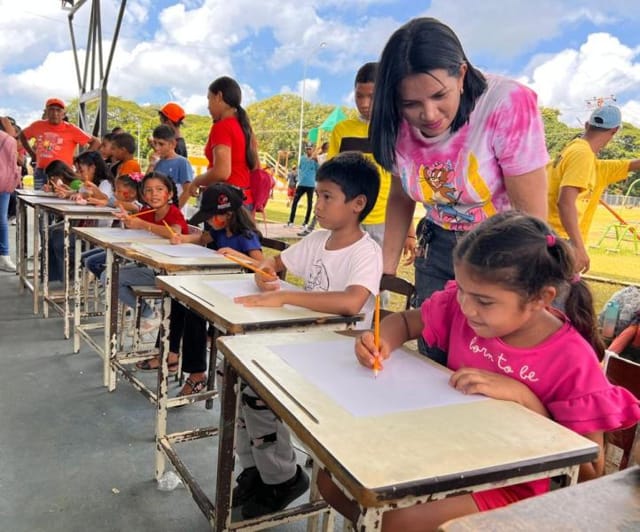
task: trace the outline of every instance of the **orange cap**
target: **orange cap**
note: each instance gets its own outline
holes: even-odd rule
[[[50,98],[46,101],[45,108],[52,106],[56,106],[62,108],[60,109],[64,109],[67,107],[66,106],[63,100],[58,98]]]
[[[178,104],[173,102],[169,102],[162,107],[158,112],[161,113],[172,122],[177,123],[181,121],[185,118],[185,112],[183,108]]]

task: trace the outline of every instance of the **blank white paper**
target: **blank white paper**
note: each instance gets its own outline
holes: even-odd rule
[[[384,368],[375,379],[373,371],[360,365],[354,353],[354,339],[347,338],[338,340],[315,343],[269,345],[269,348],[310,382],[355,417],[379,416],[399,412],[484,400],[484,396],[467,396],[449,386],[449,374],[434,367],[428,362],[401,350],[393,351],[389,360],[384,361]]]
[[[210,258],[216,256],[223,257],[219,253],[206,247],[194,244],[181,244],[177,245],[167,244],[144,244],[144,248],[173,257],[186,258]]]
[[[258,294],[262,292],[259,289],[252,278],[243,278],[245,279],[231,280],[219,280],[205,281],[204,284],[209,287],[221,293],[231,299],[240,296]],[[281,290],[300,290],[296,286],[286,282],[280,281]]]

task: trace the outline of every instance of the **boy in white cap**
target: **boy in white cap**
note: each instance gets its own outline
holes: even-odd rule
[[[595,211],[601,196],[608,185],[626,179],[629,172],[640,169],[640,159],[632,160],[599,160],[596,156],[611,140],[621,126],[621,114],[619,109],[612,105],[604,105],[594,110],[585,125],[585,133],[568,143],[554,160],[547,165],[548,187],[548,223],[560,236],[569,240],[574,247],[577,273],[588,271],[590,262],[586,247],[586,242]]]

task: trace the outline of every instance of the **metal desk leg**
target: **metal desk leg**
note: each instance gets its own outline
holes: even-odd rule
[[[64,338],[68,339],[70,335],[70,289],[69,282],[70,262],[69,258],[70,230],[70,219],[65,215],[63,219],[64,251],[63,280],[64,294],[63,313]]]
[[[26,277],[26,255],[24,243],[24,232],[26,227],[25,218],[25,213],[26,207],[20,198],[20,194],[16,194],[16,263],[19,280],[18,286],[20,295],[24,292]]]
[[[76,238],[75,243],[74,268],[74,310],[73,314],[74,326],[74,342],[73,352],[78,354],[80,347],[80,339],[79,328],[81,319],[82,299],[82,274],[81,255],[82,241],[80,238]]]
[[[49,254],[48,252],[50,243],[49,242],[49,226],[46,222],[49,216],[46,212],[41,212],[40,217],[44,228],[42,236],[43,236],[42,249],[42,274],[43,296],[43,316],[48,319],[49,311],[48,301],[49,291]]]
[[[236,422],[239,395],[237,391],[240,386],[238,375],[233,367],[225,359],[224,366],[224,377],[221,392],[221,400],[219,430],[217,473],[215,501],[215,530],[219,532],[229,529],[231,518],[231,488],[235,459],[234,451]]]
[[[159,441],[167,435],[168,387],[167,383],[168,377],[168,361],[170,349],[169,336],[170,311],[171,307],[171,298],[169,294],[165,293],[162,300],[162,319],[160,331],[161,335],[160,346],[160,360],[161,362],[157,377],[157,395],[156,436],[156,480],[159,480],[165,470],[165,457]]]
[[[33,210],[34,214],[33,233],[33,313],[37,315],[39,311],[40,283],[40,250],[40,231],[43,225],[40,208],[34,205]]]
[[[116,372],[115,368],[111,363],[113,358],[117,357],[118,349],[118,290],[120,259],[113,256],[112,250],[107,250],[106,267],[107,274],[106,279],[106,293],[107,307],[105,310],[105,338],[108,338],[105,353],[104,365],[105,375],[105,384],[110,392],[115,390],[116,384]]]

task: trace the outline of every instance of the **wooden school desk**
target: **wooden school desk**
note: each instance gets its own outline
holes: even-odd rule
[[[440,532],[537,532],[544,530],[570,532],[601,531],[618,531],[623,532],[640,530],[640,467],[636,466],[606,476],[525,500],[499,509],[450,520],[439,527]]]
[[[54,194],[41,191],[18,189],[16,197],[16,262],[20,293],[24,292],[25,287],[32,292],[33,302],[33,314],[39,313],[41,263],[40,258],[41,249],[40,242],[40,234],[46,227],[42,218],[39,206],[44,203],[75,204],[70,200],[58,198]],[[28,261],[29,254],[28,231],[28,211],[30,207],[33,211],[32,243],[33,261],[33,268],[29,272]]]
[[[109,372],[109,364],[111,333],[111,325],[110,314],[112,302],[110,292],[106,292],[103,312],[88,312],[82,306],[83,297],[81,253],[83,241],[105,250],[107,256],[105,264],[111,264],[113,260],[112,248],[114,243],[135,241],[139,242],[159,242],[166,243],[167,241],[161,237],[147,231],[116,228],[103,228],[95,227],[91,228],[73,227],[72,232],[76,238],[75,245],[74,268],[74,353],[79,352],[81,339],[85,340],[104,360],[104,384],[107,385],[107,376]],[[103,329],[102,345],[99,344],[91,333],[99,328]],[[102,323],[94,321],[97,316],[104,316]],[[115,306],[117,311],[117,292]]]
[[[359,367],[353,353],[353,339],[329,332],[309,332],[303,335],[278,333],[271,336],[223,337],[217,342],[224,356],[226,377],[221,398],[222,410],[216,500],[221,507],[215,529],[224,530],[229,516],[223,510],[228,503],[233,463],[233,430],[237,404],[236,377],[244,379],[310,450],[318,462],[348,497],[361,507],[356,530],[380,530],[383,512],[392,508],[405,507],[458,493],[466,493],[535,479],[563,475],[570,483],[575,481],[579,464],[594,459],[598,452],[597,445],[569,430],[512,402],[465,396],[448,387],[448,370],[414,354],[398,355],[396,369],[403,359],[411,370],[401,374],[392,368],[393,360],[388,361],[377,379],[361,374],[371,370]],[[394,401],[439,388],[438,395],[424,404],[434,404],[441,396],[451,397],[445,405],[377,413],[366,410],[373,404],[381,411]],[[304,371],[283,359],[283,349],[299,355],[295,360],[311,368]],[[313,379],[324,371],[333,376],[313,384]],[[348,374],[350,384],[333,389]],[[393,392],[386,398],[385,381]],[[332,356],[313,356],[319,350]],[[354,362],[344,362],[350,356]]]
[[[160,478],[165,471],[165,455],[171,463],[191,493],[196,502],[213,527],[218,512],[178,456],[174,443],[216,435],[219,429],[215,427],[198,428],[193,431],[167,434],[167,411],[169,407],[206,399],[217,393],[210,391],[188,397],[169,399],[167,390],[168,356],[169,349],[167,329],[171,298],[177,301],[203,317],[214,327],[215,335],[250,335],[263,344],[268,343],[269,335],[278,330],[293,330],[299,333],[320,329],[343,329],[363,319],[363,315],[347,316],[318,312],[288,305],[280,308],[254,307],[250,308],[233,302],[233,296],[257,292],[253,274],[236,275],[158,276],[155,283],[166,292],[163,308],[164,328],[161,371],[159,379],[156,437],[157,441],[156,462],[156,479]],[[320,500],[301,508],[286,510],[277,514],[251,520],[251,526],[267,521],[271,526],[304,516],[310,516],[326,510],[326,505]],[[209,363],[215,365],[215,349]],[[226,471],[230,477],[233,468],[233,462]],[[233,529],[243,528],[241,524],[234,523]],[[227,496],[227,512],[229,503]]]
[[[165,246],[171,251],[177,253],[179,248],[187,245],[171,245],[165,239],[162,243],[138,242],[113,242],[107,251],[106,278],[106,297],[110,300],[109,315],[105,318],[110,320],[109,331],[110,336],[106,362],[105,384],[111,392],[116,388],[116,373],[128,363],[130,364],[153,356],[157,351],[142,353],[118,352],[118,322],[117,318],[119,275],[120,264],[125,260],[136,262],[152,269],[159,275],[193,274],[200,273],[241,273],[241,267],[220,254],[199,246],[190,245],[200,253],[205,252],[207,256],[188,257],[172,256],[151,247],[159,245]],[[129,371],[125,371],[120,374],[155,405],[157,401],[156,393],[149,389]]]
[[[59,297],[53,297],[49,295],[48,262],[49,233],[48,228],[43,233],[43,242],[42,246],[43,258],[43,267],[42,271],[43,281],[43,310],[44,318],[48,317],[49,304],[62,314],[64,337],[68,339],[70,335],[70,323],[72,316],[70,305],[71,294],[70,283],[71,266],[69,257],[71,223],[83,220],[97,221],[102,220],[114,221],[114,213],[118,209],[89,205],[81,205],[74,202],[70,203],[46,202],[39,205],[42,215],[52,214],[62,219],[64,240],[63,241],[64,250],[63,285],[62,305]]]

